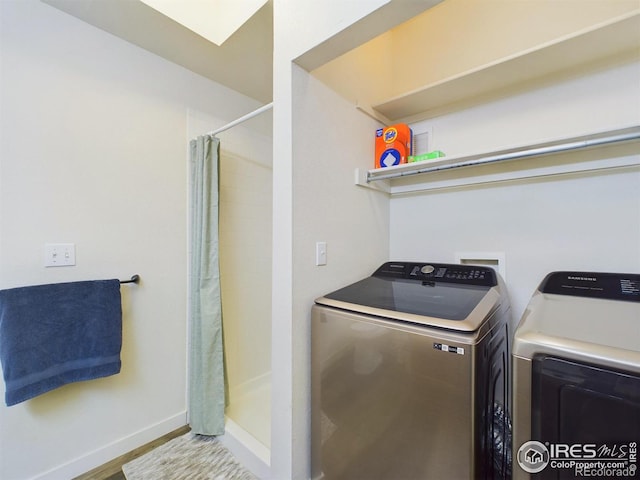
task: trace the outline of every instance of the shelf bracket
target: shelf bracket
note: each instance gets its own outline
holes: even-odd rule
[[[360,168],[355,169],[354,181],[355,185],[366,188],[383,193],[390,194],[391,190],[390,182],[386,181],[377,181],[375,184],[368,181],[368,170]]]

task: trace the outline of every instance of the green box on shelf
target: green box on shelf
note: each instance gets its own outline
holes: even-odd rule
[[[438,158],[445,157],[445,154],[441,151],[437,150],[425,154],[412,156],[408,156],[408,163],[419,162],[427,160],[437,159]]]

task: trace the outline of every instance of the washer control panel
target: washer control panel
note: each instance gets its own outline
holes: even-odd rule
[[[468,265],[432,263],[426,262],[422,263],[410,262],[388,262],[379,267],[372,276],[398,278],[428,282],[430,281],[439,282],[456,283],[474,285],[493,286],[497,285],[497,277],[495,271],[488,267]]]

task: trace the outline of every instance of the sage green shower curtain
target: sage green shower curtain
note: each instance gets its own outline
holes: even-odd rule
[[[226,389],[223,347],[222,316],[218,244],[219,198],[219,139],[210,135],[205,135],[190,141],[190,173],[191,188],[190,211],[191,246],[190,279],[190,334],[189,421],[193,433],[205,435],[220,435],[224,433],[224,417]]]

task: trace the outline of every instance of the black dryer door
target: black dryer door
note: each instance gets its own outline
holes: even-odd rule
[[[599,457],[617,456],[629,459],[629,443],[640,442],[640,376],[632,373],[616,371],[601,367],[539,354],[533,361],[532,392],[532,439],[551,444],[577,445],[596,444]],[[575,471],[569,468],[547,468],[535,476],[542,479],[575,479]],[[560,452],[559,458],[572,459],[566,452]],[[631,478],[640,478],[637,472]],[[580,446],[574,451],[579,454]]]

